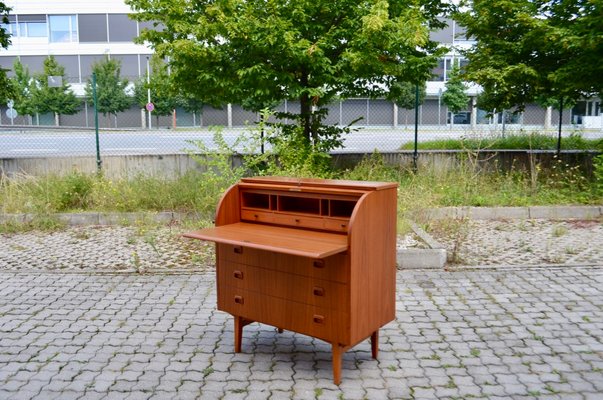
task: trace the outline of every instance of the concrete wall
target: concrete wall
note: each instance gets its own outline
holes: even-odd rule
[[[598,152],[566,151],[561,153],[560,161],[556,160],[554,151],[484,151],[474,154],[461,151],[448,150],[450,151],[421,151],[418,155],[417,164],[419,169],[430,168],[438,170],[447,170],[469,161],[480,168],[504,170],[530,170],[531,166],[538,164],[547,168],[558,162],[572,166],[578,166],[588,174],[592,174],[592,160]],[[133,177],[140,174],[173,178],[194,170],[202,172],[202,167],[186,154],[172,154],[170,155],[152,155],[108,156],[102,158],[102,170],[104,175],[111,179]],[[0,176],[15,177],[22,175],[41,176],[51,174],[64,175],[74,171],[90,174],[97,172],[97,166],[95,157],[50,157],[46,158],[10,158],[0,159]],[[381,154],[387,164],[407,168],[413,168],[413,151],[402,151]],[[368,155],[364,153],[343,153],[333,155],[332,160],[334,166],[338,168],[351,168]],[[238,157],[232,160],[233,165],[240,165],[242,160]]]

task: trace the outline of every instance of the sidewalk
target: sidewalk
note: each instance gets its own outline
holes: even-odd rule
[[[255,323],[245,328],[242,354],[233,354],[232,317],[215,310],[216,295],[211,246],[182,239],[170,227],[152,231],[133,227],[75,227],[53,234],[32,233],[0,236],[0,399],[359,399],[470,399],[599,399],[603,397],[603,270],[600,220],[590,224],[562,221],[539,220],[533,223],[522,221],[469,221],[465,243],[475,244],[458,253],[473,261],[453,265],[453,271],[411,270],[397,272],[397,319],[381,329],[379,361],[371,359],[369,342],[359,344],[344,355],[341,386],[331,384],[330,346],[322,341]],[[533,243],[544,241],[559,254],[566,246],[578,249],[561,263],[545,262],[543,249]]]

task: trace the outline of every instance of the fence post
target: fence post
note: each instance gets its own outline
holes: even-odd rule
[[[418,132],[419,100],[419,86],[417,83],[415,86],[415,118],[414,141],[413,164],[413,169],[416,174],[417,171],[418,148]]]
[[[96,74],[97,73],[93,72],[92,77],[92,88],[93,94],[94,112],[95,130],[96,150],[96,154],[97,172],[99,173],[101,172],[102,162],[100,157],[99,134],[98,112],[97,99],[97,89]]]

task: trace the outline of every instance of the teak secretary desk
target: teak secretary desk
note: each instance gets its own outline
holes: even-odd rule
[[[396,229],[397,183],[261,177],[243,179],[226,191],[219,203],[214,227],[188,233],[186,237],[216,242],[218,309],[234,315],[234,351],[240,353],[243,327],[255,321],[321,339],[332,344],[332,360],[334,383],[340,384],[342,356],[349,348],[370,337],[373,358],[378,355],[378,332],[381,327],[395,318]]]

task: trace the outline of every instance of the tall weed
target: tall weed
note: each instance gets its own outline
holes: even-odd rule
[[[593,158],[593,170],[595,185],[594,184],[595,193],[603,197],[603,153]]]

